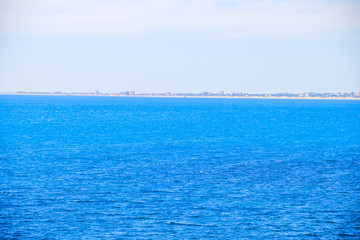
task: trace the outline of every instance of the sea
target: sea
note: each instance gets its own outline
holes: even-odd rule
[[[354,100],[238,99],[186,98],[99,97],[85,96],[50,96],[0,95],[0,239],[360,239],[360,101]]]

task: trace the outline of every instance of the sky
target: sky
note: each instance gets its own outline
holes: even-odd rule
[[[0,92],[24,91],[103,92],[119,92],[133,90],[139,93],[154,92],[238,92],[261,93],[290,92],[351,92],[360,90],[360,1],[347,0],[179,0],[12,0],[0,0]]]

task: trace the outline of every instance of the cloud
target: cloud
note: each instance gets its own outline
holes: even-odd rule
[[[356,35],[360,29],[360,2],[347,0],[343,1],[307,0],[303,1],[261,0],[254,1],[244,0],[121,0],[31,0],[0,0],[0,35],[50,36],[114,36],[118,37],[133,36],[164,35],[190,35],[239,38],[247,37],[254,38],[300,38],[318,36],[324,34],[346,35],[344,34]]]

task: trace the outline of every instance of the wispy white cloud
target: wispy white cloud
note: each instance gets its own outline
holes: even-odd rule
[[[0,34],[6,35],[75,36],[136,36],[165,34],[192,34],[201,35],[205,34],[220,37],[278,37],[292,38],[318,36],[322,34],[355,34],[360,32],[360,2],[347,0],[340,1],[330,0],[307,0],[303,1],[297,0],[284,1],[280,0],[259,0],[255,1],[243,0],[115,0],[32,0],[0,0]]]

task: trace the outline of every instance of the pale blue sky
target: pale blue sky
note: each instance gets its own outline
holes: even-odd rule
[[[347,92],[360,91],[360,2],[343,0],[284,1],[266,0],[249,1],[215,0],[131,0],[108,1],[98,0],[36,0],[32,1],[18,0],[8,1],[0,0],[0,91],[87,91],[118,92],[128,90],[134,90],[138,92],[199,92],[203,91],[266,92],[305,92],[309,91],[328,92],[340,91]]]

